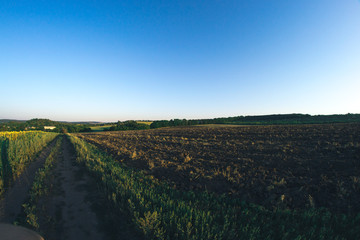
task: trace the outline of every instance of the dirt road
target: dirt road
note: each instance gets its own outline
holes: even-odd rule
[[[75,164],[74,154],[71,150],[70,144],[66,138],[64,138],[62,144],[62,148],[59,154],[57,165],[54,171],[54,175],[55,179],[52,194],[47,200],[46,205],[48,212],[48,216],[55,220],[53,227],[45,229],[47,239],[89,239],[103,239],[104,237],[99,229],[99,225],[97,217],[91,207],[89,196],[92,195],[97,196],[93,186],[88,186],[91,184],[91,180],[80,167]]]
[[[55,168],[52,173],[53,178],[51,183],[52,187],[48,196],[39,200],[39,205],[37,207],[41,213],[38,219],[40,226],[40,232],[46,240],[73,240],[84,239],[88,240],[113,239],[140,239],[124,218],[115,212],[108,203],[104,193],[98,186],[94,178],[88,174],[84,166],[77,164],[75,160],[75,153],[73,148],[67,137],[62,136],[62,145],[55,161]],[[37,169],[42,166],[54,145],[53,143],[44,149],[35,165],[28,168],[26,176],[22,176],[26,181],[23,180],[14,184],[13,188],[8,191],[2,203],[4,212],[0,220],[4,222],[12,224],[16,218],[21,217],[22,205],[26,200],[27,195]]]

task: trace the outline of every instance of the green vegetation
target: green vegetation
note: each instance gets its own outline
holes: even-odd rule
[[[298,210],[280,209],[270,210],[258,205],[250,204],[225,195],[218,195],[206,192],[181,191],[173,188],[167,184],[117,162],[107,154],[90,144],[71,135],[70,139],[77,153],[77,161],[85,165],[89,172],[93,174],[101,183],[110,201],[117,211],[127,214],[132,220],[135,226],[149,239],[248,239],[360,239],[360,215],[345,215],[332,213],[325,209],[310,209]]]
[[[360,122],[360,114],[333,115],[314,115],[314,116],[306,114],[280,114],[278,115],[251,116],[243,116],[226,118],[222,118],[214,119],[215,123],[240,124],[258,125],[285,124],[313,124],[336,123],[347,123]]]
[[[280,114],[278,115],[249,116],[241,116],[224,118],[204,119],[196,120],[176,119],[168,121],[167,120],[155,121],[149,126],[152,128],[166,127],[179,126],[186,126],[204,124],[224,124],[247,125],[270,125],[293,124],[313,124],[336,123],[349,123],[360,122],[360,114],[333,115],[316,115],[314,116],[306,114]]]
[[[244,125],[271,125],[294,124],[313,124],[336,123],[349,123],[360,122],[360,114],[332,115],[314,115],[314,116],[306,114],[281,114],[277,115],[249,116],[241,116],[222,118],[189,120],[185,119],[160,120],[158,121],[129,121],[119,122],[111,124],[107,123],[99,124],[91,124],[83,122],[79,123],[73,123],[52,121],[48,119],[34,119],[27,121],[3,120],[0,121],[0,131],[13,131],[42,130],[63,133],[88,132],[95,131],[112,131],[135,130],[139,130],[153,128],[196,125],[205,124],[221,124]],[[45,129],[44,126],[51,126],[56,127],[53,129]]]
[[[118,121],[116,125],[109,128],[109,131],[117,131],[134,130],[139,130],[150,129],[150,126],[147,124],[137,123],[139,122],[133,121],[128,121],[122,122]]]
[[[62,122],[52,121],[48,119],[31,119],[33,120],[25,121],[10,121],[0,122],[0,131],[15,131],[38,130],[43,130],[60,133],[60,132],[64,133],[71,132],[69,133],[76,132],[84,132],[91,131],[89,124],[78,124]],[[56,128],[53,129],[47,129],[43,128],[46,126],[51,126]]]
[[[181,126],[185,126],[203,124],[207,124],[205,123],[199,122],[204,120],[191,120],[181,119],[183,120],[178,119],[174,119],[169,121],[168,120],[164,120],[156,121],[152,122],[150,126],[151,129],[163,127],[168,127]]]
[[[139,130],[150,129],[150,124],[153,122],[145,121],[126,121],[122,122],[118,121],[117,123],[111,124],[99,124],[90,127],[93,132],[110,131],[118,131],[135,130]]]
[[[32,131],[28,132],[4,132],[0,133],[0,194],[2,194],[6,188],[10,185],[12,181],[16,179],[24,170],[30,162],[34,159],[35,155],[41,151],[49,142],[55,138],[59,134],[53,133],[49,133],[37,131]]]
[[[153,121],[136,121],[137,123],[142,124],[151,125]]]
[[[35,230],[39,230],[40,226],[38,220],[38,219],[41,214],[44,219],[44,213],[42,213],[39,204],[39,199],[44,196],[48,194],[51,188],[51,180],[53,177],[51,174],[51,172],[54,167],[54,163],[61,146],[62,138],[59,138],[51,152],[45,161],[44,167],[39,169],[36,174],[31,188],[29,192],[29,200],[25,203],[23,205],[24,210],[25,214],[25,218],[22,223],[22,224]]]
[[[88,124],[74,123],[60,122],[54,121],[47,119],[34,119],[27,121],[5,121],[0,122],[0,131],[21,131],[38,130],[50,132],[67,133],[85,132],[98,131],[115,131],[132,130],[136,130],[149,129],[151,122],[131,121],[119,122],[111,124]],[[55,127],[52,129],[48,129],[45,127]]]
[[[96,132],[104,131],[108,131],[110,128],[111,127],[116,126],[113,124],[108,124],[104,125],[95,125],[90,127],[91,129],[91,131]]]

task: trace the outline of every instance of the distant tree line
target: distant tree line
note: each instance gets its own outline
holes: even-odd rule
[[[200,124],[197,122],[198,120],[174,119],[170,120],[165,120],[153,121],[150,126],[151,129],[155,128],[166,127],[183,126],[195,125]]]
[[[152,128],[151,129],[164,127],[187,126],[206,124],[224,124],[247,125],[263,125],[298,124],[313,124],[336,123],[353,123],[355,122],[360,123],[360,114],[315,115],[301,114],[279,114],[275,115],[243,116],[208,119],[194,119],[196,120],[178,119],[153,121],[150,126],[146,124],[135,122],[137,121],[128,121],[122,122],[118,121],[115,125],[109,128],[108,131],[139,130]],[[32,119],[28,121],[9,121],[11,120],[0,121],[0,131],[17,131],[38,130],[54,132],[70,133],[79,132],[91,132],[90,124],[85,124],[62,122],[58,122],[47,119]],[[45,130],[43,126],[55,126],[55,129],[49,129]]]
[[[179,126],[185,126],[205,124],[224,124],[247,125],[269,125],[276,124],[274,125],[287,124],[313,124],[336,123],[345,123],[360,122],[360,114],[331,115],[319,115],[297,114],[279,114],[275,115],[271,115],[249,116],[241,116],[222,118],[192,120],[183,119],[183,120],[178,119],[154,121],[150,126],[150,128],[170,127]]]
[[[118,121],[115,126],[110,127],[108,130],[109,131],[117,131],[134,130],[139,130],[150,129],[150,126],[146,124],[137,123],[136,121],[128,121],[122,122]]]
[[[65,133],[84,132],[91,131],[91,128],[86,124],[78,124],[62,122],[53,121],[48,119],[32,119],[28,121],[12,121],[4,122],[0,123],[0,131],[18,131],[39,130],[51,132],[60,132]],[[52,129],[44,129],[45,126],[53,126],[56,128]]]

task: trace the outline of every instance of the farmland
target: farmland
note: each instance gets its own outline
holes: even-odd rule
[[[44,147],[59,134],[53,133],[47,133],[39,131],[31,131],[29,132],[0,132],[0,195],[4,192],[4,188],[7,188],[14,180],[18,178],[35,156],[37,154],[41,151],[43,147]]]
[[[90,127],[92,131],[103,131],[107,130],[111,127],[115,125],[113,125],[107,124],[109,125],[102,125],[96,126],[98,125],[92,126]]]
[[[360,124],[336,124],[334,125],[261,126],[225,127],[202,127],[168,128],[149,131],[139,131],[100,133],[83,133],[78,136],[110,153],[119,161],[131,167],[142,170],[145,174],[153,176],[172,185],[176,189],[201,191],[205,190],[219,194],[225,194],[271,208],[281,208],[300,209],[307,207],[325,207],[333,211],[345,213],[360,210],[359,202],[360,192]]]
[[[136,121],[137,123],[142,124],[151,125],[152,123],[152,121]]]
[[[357,239],[360,235],[360,220],[358,199],[359,195],[359,124],[336,124],[334,125],[260,126],[215,126],[171,128],[152,130],[102,133],[89,133],[77,134],[70,137],[77,153],[77,162],[84,164],[102,186],[114,211],[127,216],[144,236],[149,239]]]
[[[358,239],[360,235],[360,204],[360,123],[341,124],[244,126],[234,125],[216,125],[188,126],[156,129],[64,134],[51,142],[59,134],[40,132],[5,132],[1,134],[2,156],[2,178],[6,183],[7,188],[0,205],[5,211],[0,214],[2,221],[19,224],[40,232],[46,239],[77,239],[89,236],[93,239],[169,239],[173,240],[232,239]],[[24,179],[22,172],[30,167],[33,180],[29,181],[24,191],[22,182],[15,179]],[[45,145],[45,150],[38,154]],[[38,165],[30,165],[31,161]]]

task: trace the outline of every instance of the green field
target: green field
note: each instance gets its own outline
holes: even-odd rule
[[[137,121],[137,123],[142,124],[150,125],[154,122],[152,121]]]
[[[109,125],[97,126],[92,126],[90,127],[92,131],[98,132],[107,130],[111,127],[115,125],[109,124]]]
[[[55,133],[48,133],[40,131],[29,131],[27,132],[0,132],[0,195],[4,192],[5,188],[9,187],[10,184],[21,175],[29,164],[38,153],[51,141],[59,134]]]

